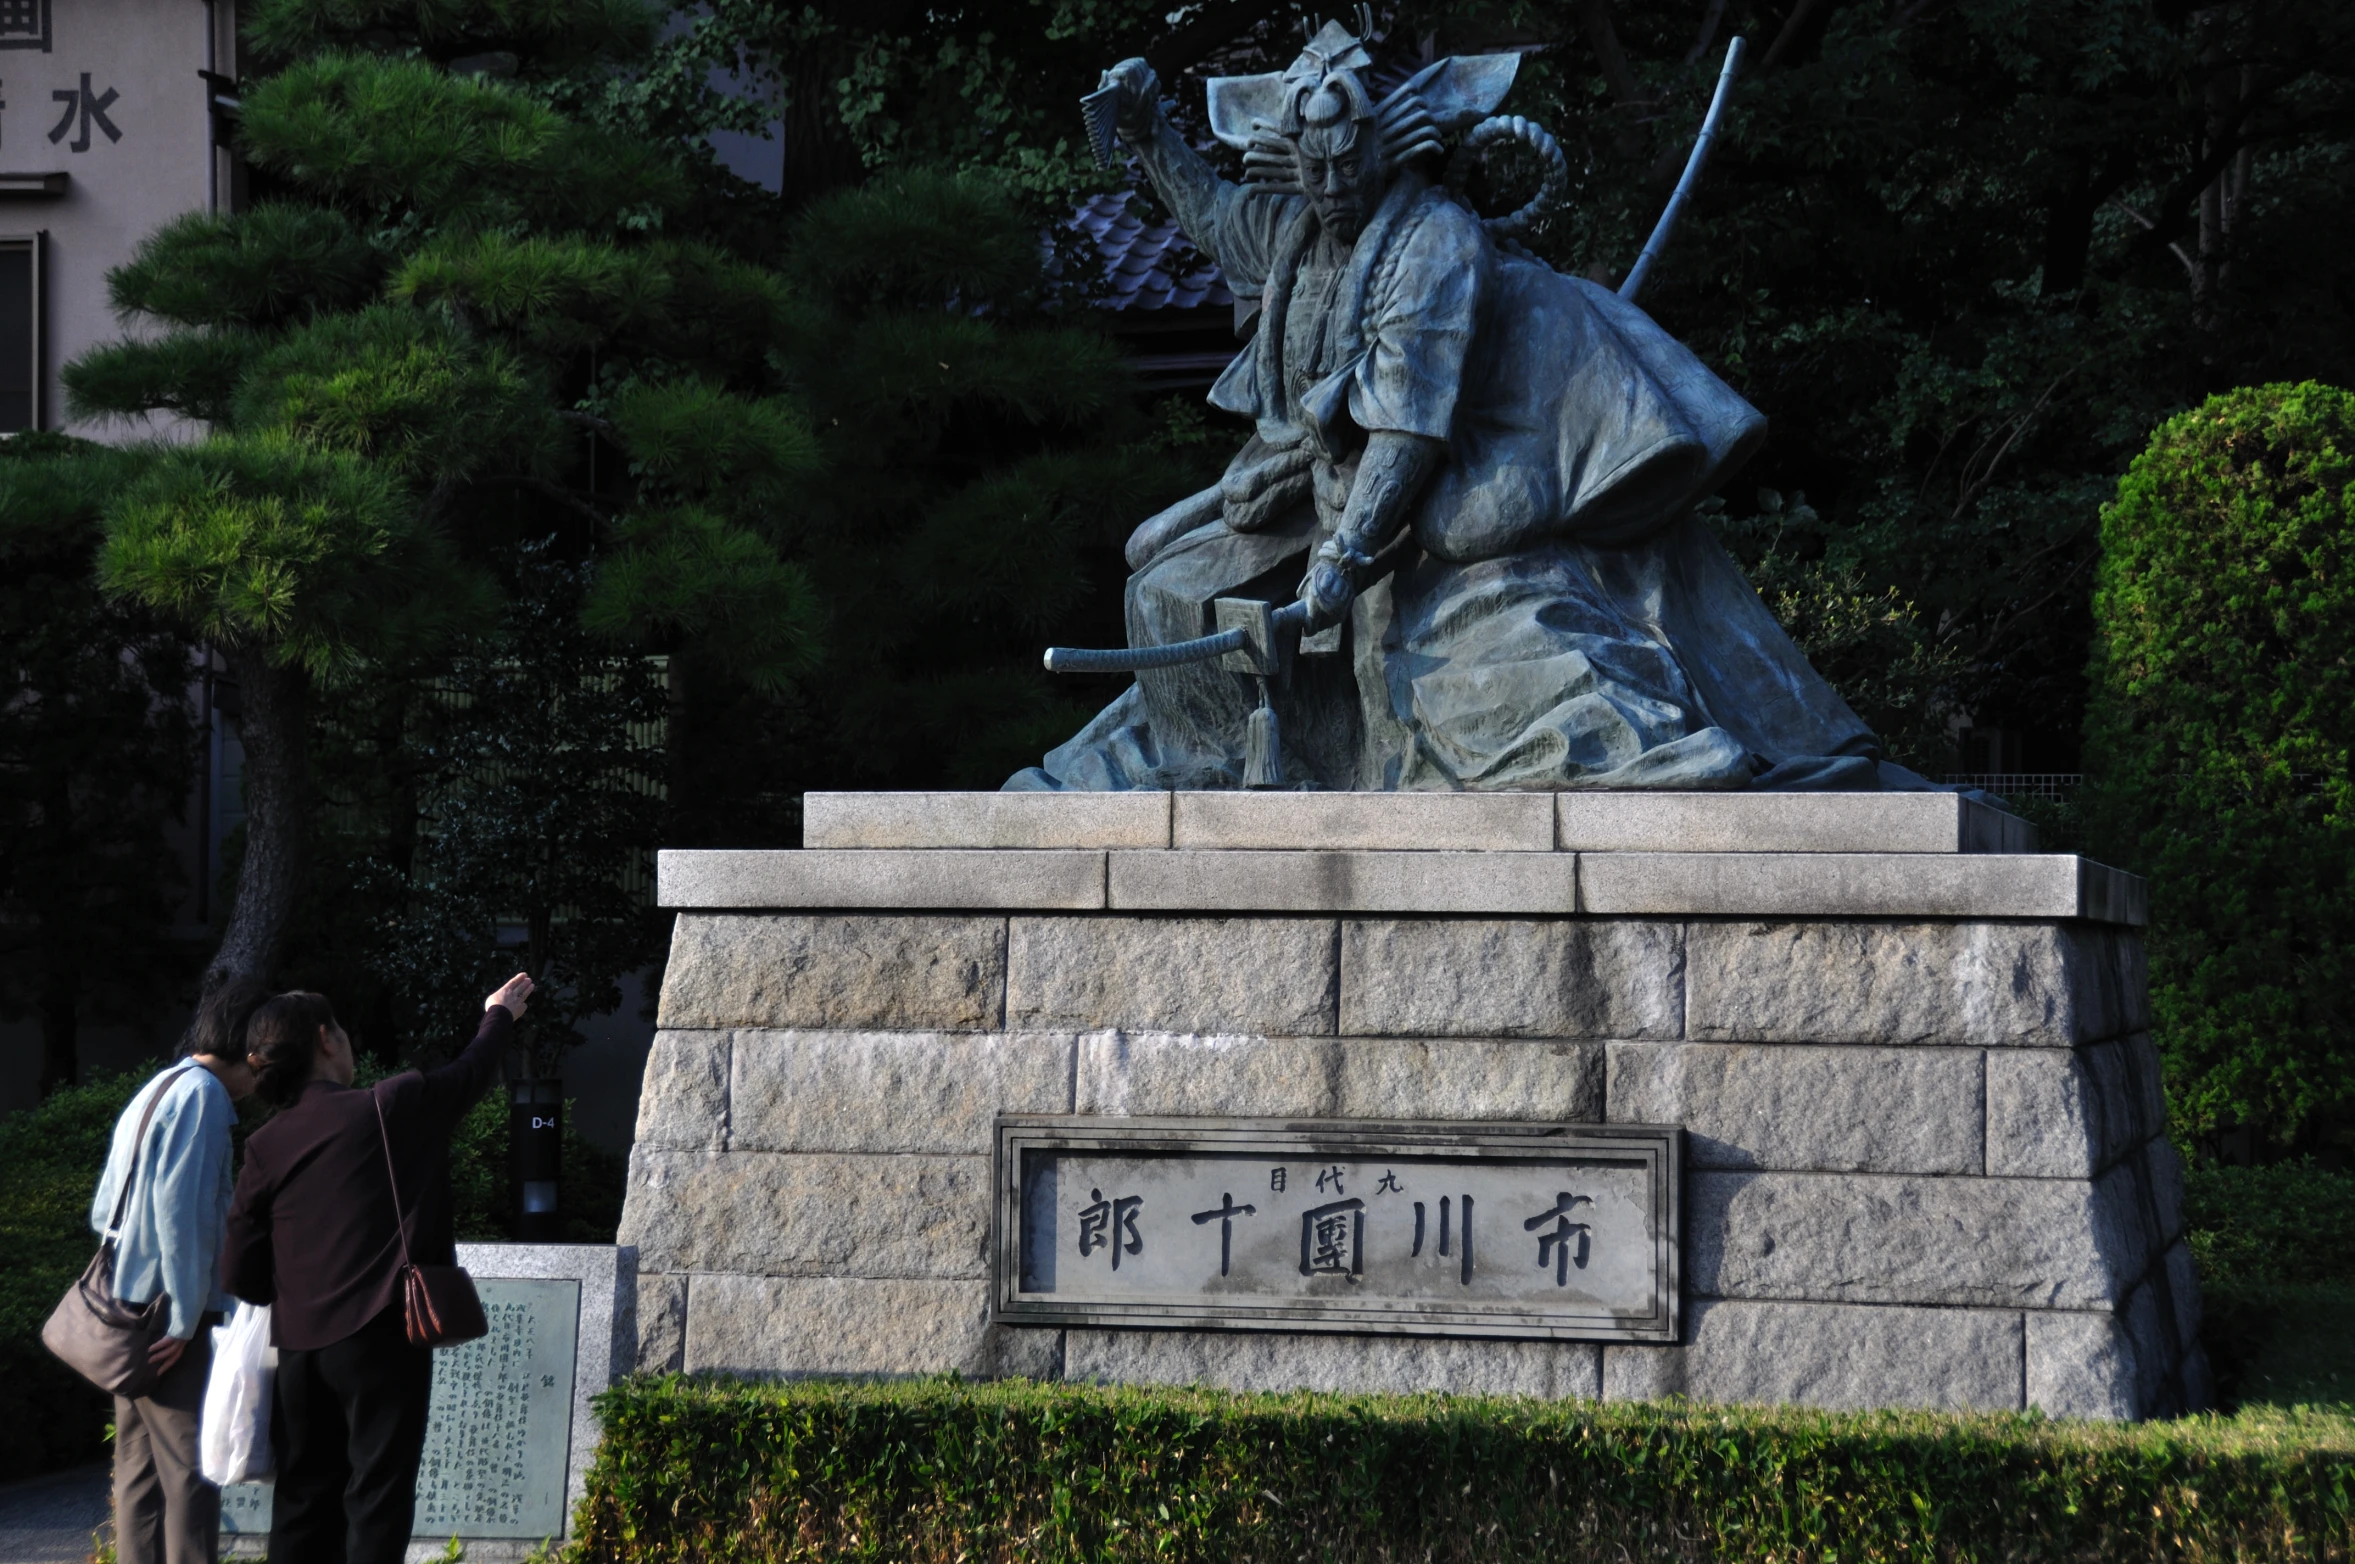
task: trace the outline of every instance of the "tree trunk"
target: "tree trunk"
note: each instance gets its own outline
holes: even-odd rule
[[[842,61],[833,50],[816,48],[786,70],[786,101],[781,117],[783,151],[779,193],[785,208],[794,212],[825,194],[857,182],[864,169],[859,153],[841,129],[836,113],[835,82],[842,74]]]
[[[2243,144],[2201,191],[2197,205],[2196,261],[2192,268],[2194,318],[2201,328],[2212,332],[2222,328],[2223,294],[2229,281],[2235,227],[2249,172],[2250,150]],[[2252,73],[2247,66],[2232,66],[2220,41],[2210,52],[2211,73],[2205,87],[2206,117],[2202,154],[2210,155],[2241,138],[2247,98],[2253,87]]]
[[[1607,83],[1616,101],[1623,107],[1638,101],[1639,90],[1616,32],[1608,0],[1580,0],[1579,13],[1583,28]]]
[[[246,841],[230,917],[220,946],[205,973],[202,988],[207,995],[234,976],[268,982],[283,956],[286,934],[305,880],[309,804],[307,734],[308,679],[300,670],[274,666],[259,649],[244,648],[224,654],[241,696],[239,731],[245,758]]]

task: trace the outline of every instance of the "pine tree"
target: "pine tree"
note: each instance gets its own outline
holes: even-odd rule
[[[262,197],[248,212],[183,217],[155,233],[109,282],[118,309],[161,329],[89,352],[64,377],[79,415],[169,410],[210,421],[207,439],[162,450],[107,506],[104,582],[218,649],[241,687],[249,832],[230,923],[205,981],[274,969],[303,886],[310,811],[308,713],[318,696],[434,655],[498,617],[501,592],[486,562],[521,538],[551,536],[592,574],[581,618],[618,645],[726,648],[716,662],[749,688],[779,690],[813,658],[817,615],[808,575],[776,552],[784,487],[815,464],[818,449],[767,361],[793,310],[776,274],[671,230],[691,209],[699,175],[679,145],[616,134],[569,118],[549,102],[646,54],[653,15],[628,0],[563,0],[537,8],[280,0],[249,12],[246,35],[265,71],[244,89],[240,144]]]

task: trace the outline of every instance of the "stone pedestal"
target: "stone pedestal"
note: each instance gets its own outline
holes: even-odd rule
[[[660,897],[680,911],[648,1067],[621,1241],[639,1249],[640,1366],[784,1375],[962,1373],[1266,1388],[1389,1389],[1998,1409],[2129,1419],[2204,1404],[2197,1298],[2145,1003],[2142,882],[2079,857],[2039,854],[2025,824],[1950,795],[1220,795],[811,795],[805,851],[664,853]],[[1686,1129],[1682,1344],[1669,1346],[1348,1335],[1018,1328],[990,1320],[991,1126],[1000,1112],[1674,1124]]]

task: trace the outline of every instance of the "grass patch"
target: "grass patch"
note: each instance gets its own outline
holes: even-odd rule
[[[1641,1558],[1729,1561],[2016,1559],[2344,1560],[2355,1556],[2355,1419],[2342,1411],[2270,1410],[2135,1426],[2063,1424],[2028,1415],[1863,1414],[1411,1396],[1258,1395],[945,1380],[890,1384],[756,1384],[674,1378],[628,1382],[604,1398],[605,1434],[572,1556],[599,1564],[675,1561],[895,1560],[911,1564],[1094,1561],[1624,1561]]]
[[[2202,1335],[2216,1376],[2219,1402],[2231,1408],[2335,1406],[2355,1413],[2355,1283],[2241,1283],[2206,1285]]]

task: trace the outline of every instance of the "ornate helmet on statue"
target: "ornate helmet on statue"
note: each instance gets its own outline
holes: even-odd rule
[[[1444,136],[1470,129],[1467,145],[1480,145],[1507,134],[1528,142],[1549,165],[1544,189],[1537,200],[1507,218],[1488,220],[1493,231],[1518,231],[1552,205],[1567,182],[1567,167],[1551,137],[1524,119],[1488,119],[1513,83],[1520,61],[1517,54],[1444,57],[1426,66],[1376,103],[1364,83],[1373,62],[1362,38],[1330,20],[1285,72],[1212,79],[1206,83],[1211,130],[1221,142],[1244,153],[1245,183],[1280,192],[1298,193],[1295,152],[1303,135],[1316,131],[1333,132],[1342,148],[1367,132],[1379,136],[1383,171],[1389,176],[1420,159],[1438,157],[1445,149]]]

